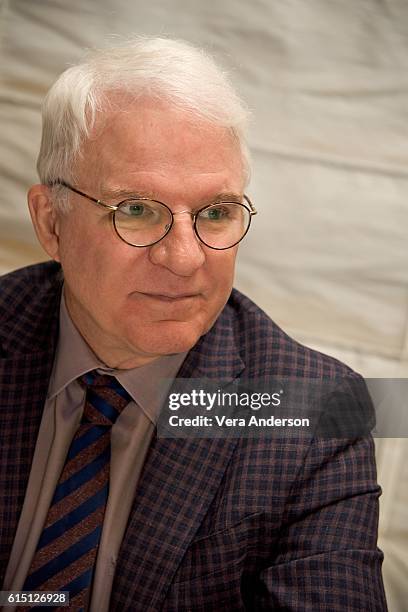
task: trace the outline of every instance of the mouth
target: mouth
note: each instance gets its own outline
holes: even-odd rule
[[[186,293],[174,294],[166,293],[162,294],[156,293],[151,293],[137,292],[141,295],[145,297],[163,302],[167,302],[174,303],[181,302],[193,299],[198,297],[200,295],[197,293]]]

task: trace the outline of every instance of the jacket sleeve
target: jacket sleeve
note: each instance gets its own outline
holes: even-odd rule
[[[298,477],[294,482],[287,504],[277,549],[273,564],[260,572],[254,603],[255,610],[284,610],[288,612],[315,612],[319,610],[334,612],[368,611],[382,612],[387,610],[381,573],[382,553],[377,547],[378,509],[378,498],[381,491],[376,482],[376,475],[373,440],[369,435],[353,441],[322,436],[313,441]]]

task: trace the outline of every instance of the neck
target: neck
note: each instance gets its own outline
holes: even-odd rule
[[[77,310],[75,301],[71,296],[69,291],[65,286],[64,294],[67,311],[72,322],[75,327],[95,355],[106,367],[114,369],[127,370],[141,367],[158,359],[161,355],[151,354],[142,354],[138,352],[130,347],[123,346],[110,335],[106,334],[104,330],[88,315],[81,310],[81,317]]]

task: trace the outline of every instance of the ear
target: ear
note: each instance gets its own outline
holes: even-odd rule
[[[50,188],[46,185],[38,184],[31,187],[28,193],[28,204],[31,217],[34,228],[39,241],[44,249],[53,260],[60,261],[59,254],[59,221],[58,214],[53,206],[50,194]]]

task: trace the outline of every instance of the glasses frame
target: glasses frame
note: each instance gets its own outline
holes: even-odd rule
[[[179,211],[175,213],[171,210],[167,204],[155,199],[144,197],[127,198],[115,205],[102,202],[101,200],[93,197],[72,186],[68,183],[58,179],[49,186],[60,185],[85,198],[99,206],[108,210],[112,213],[112,221],[114,229],[119,239],[130,246],[137,248],[144,248],[152,246],[165,238],[173,227],[175,215],[186,213],[190,214],[193,222],[193,227],[195,234],[200,242],[209,248],[216,250],[226,250],[235,246],[245,237],[251,225],[252,217],[258,213],[247,194],[242,195],[246,203],[240,202],[229,202],[226,200],[204,206],[195,212],[187,210]],[[146,245],[136,245],[128,242],[120,235],[115,223],[115,212],[125,203],[132,200],[145,201],[152,201],[165,207],[170,212],[171,220],[165,234],[155,241]],[[200,236],[196,228],[198,215],[204,210],[210,209],[218,206],[222,203],[230,203],[244,207],[250,213],[249,222],[246,230],[240,239],[233,244],[227,247],[214,247],[206,243]]]

